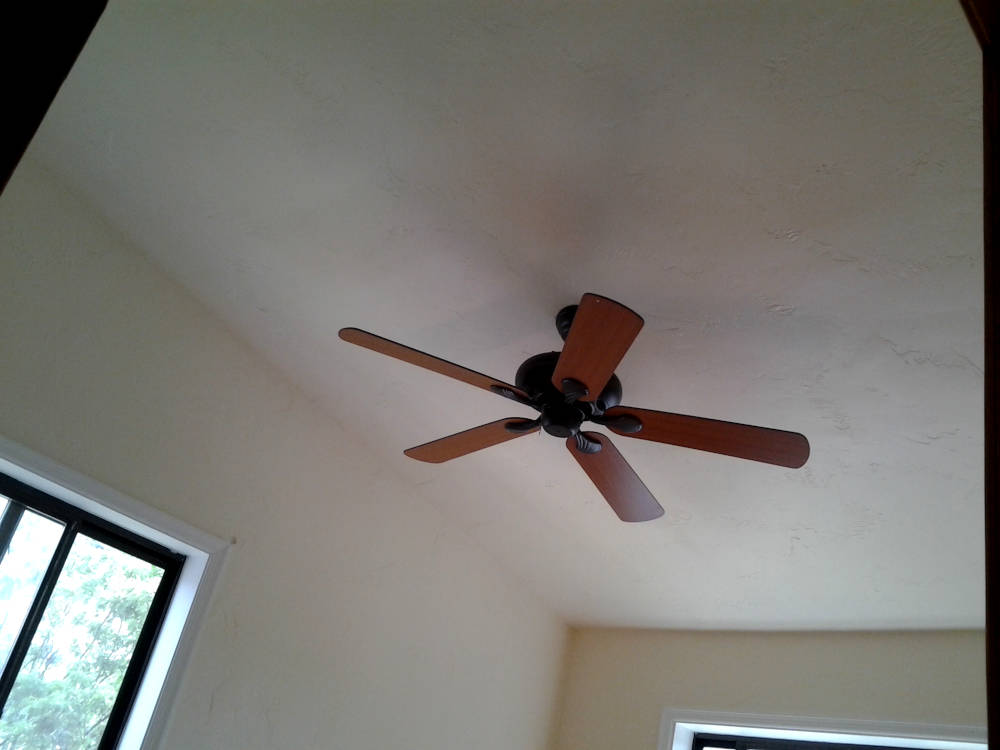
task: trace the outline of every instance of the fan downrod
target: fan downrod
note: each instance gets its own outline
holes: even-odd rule
[[[563,308],[557,313],[555,320],[557,331],[564,342],[567,338],[579,305],[570,305]]]

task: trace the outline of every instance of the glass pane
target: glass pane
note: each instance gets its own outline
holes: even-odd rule
[[[81,534],[76,538],[9,697],[0,722],[0,750],[83,750],[97,747],[163,571],[163,569]]]
[[[16,526],[7,551],[0,559],[0,665],[5,665],[11,650],[63,531],[64,525],[25,508]],[[19,506],[0,496],[4,513]]]

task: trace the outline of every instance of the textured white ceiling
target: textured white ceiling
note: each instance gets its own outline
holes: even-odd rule
[[[370,447],[371,459],[451,517],[500,565],[574,622],[663,627],[832,628],[979,626],[983,624],[980,55],[957,2],[649,2],[616,3],[399,2],[381,3],[112,2],[33,144],[32,153],[76,188],[151,257],[295,379]],[[665,518],[640,526],[619,523],[558,440],[545,435],[528,437],[440,466],[406,460],[403,448],[500,417],[528,415],[515,404],[340,342],[337,329],[353,324],[507,380],[526,356],[560,347],[552,316],[586,290],[616,298],[645,316],[646,326],[619,370],[629,404],[801,431],[811,439],[812,457],[798,472],[624,438],[614,440],[668,512]]]

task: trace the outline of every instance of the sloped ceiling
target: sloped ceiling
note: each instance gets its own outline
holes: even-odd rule
[[[804,628],[981,627],[983,622],[981,153],[979,51],[956,2],[650,2],[614,3],[399,2],[201,3],[112,2],[32,146],[31,155],[72,185],[141,249],[293,378],[369,449],[370,460],[405,481],[415,500],[439,505],[496,562],[575,623],[698,628]],[[501,417],[529,414],[510,402],[340,342],[337,329],[353,324],[507,380],[526,356],[560,347],[552,316],[587,290],[616,298],[644,315],[647,325],[618,370],[629,404],[801,431],[812,441],[812,459],[798,472],[624,438],[615,441],[668,512],[645,525],[620,524],[556,438],[537,434],[443,465],[421,465],[402,456],[403,448]]]

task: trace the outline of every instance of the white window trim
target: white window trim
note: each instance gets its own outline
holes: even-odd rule
[[[157,510],[26,448],[0,435],[0,471],[26,484],[159,544],[186,557],[133,707],[125,724],[119,748],[130,750],[151,750],[159,745],[173,701],[179,687],[183,671],[192,651],[196,634],[207,611],[211,593],[218,578],[229,546],[227,542]]]
[[[784,739],[798,739],[819,741],[929,748],[933,750],[987,750],[985,726],[922,724],[900,722],[860,720],[700,711],[668,708],[662,714],[658,746],[658,750],[690,750],[694,733],[701,732],[741,736],[765,736]]]

